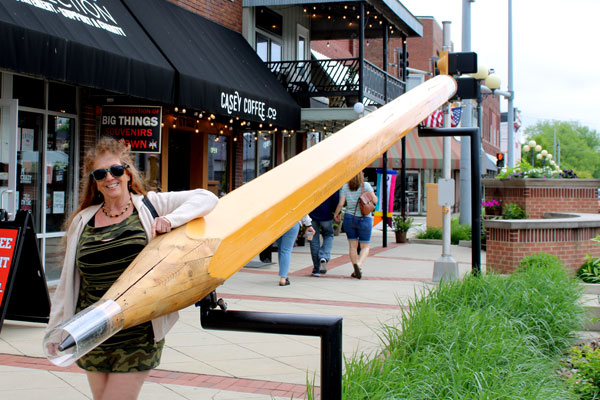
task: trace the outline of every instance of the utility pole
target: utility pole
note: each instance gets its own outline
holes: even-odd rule
[[[454,258],[450,255],[451,233],[451,217],[450,206],[454,204],[443,204],[442,238],[443,244],[441,257],[436,260],[434,264],[433,281],[438,282],[442,279],[454,280],[460,278],[458,264]],[[438,190],[444,186],[452,188],[452,193],[454,193],[454,181],[451,177],[451,142],[452,138],[448,136],[443,136],[443,168],[442,173],[443,179],[438,182]],[[451,21],[443,21],[443,51],[451,51],[450,29]],[[448,102],[443,105],[443,124],[444,128],[451,128],[450,106]]]
[[[471,225],[471,166],[470,147],[471,137],[462,135],[461,140],[460,180],[460,201],[459,208],[461,224]],[[475,0],[462,0],[462,52],[471,52],[471,16],[470,3]],[[473,107],[472,100],[466,100],[462,121],[462,127],[469,128],[473,126],[472,121]]]
[[[507,148],[508,152],[508,168],[514,168],[515,164],[514,151],[515,151],[514,136],[514,101],[513,78],[513,51],[512,28],[512,0],[508,0],[508,91],[510,95],[508,98],[507,123],[507,128],[508,136],[507,138],[508,144]]]

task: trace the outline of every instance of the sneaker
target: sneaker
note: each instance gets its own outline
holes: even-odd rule
[[[318,271],[322,274],[326,274],[327,272],[327,261],[325,258],[321,258],[320,261],[320,271]]]
[[[312,276],[318,277],[320,276],[320,272],[319,268],[315,267],[312,272]]]

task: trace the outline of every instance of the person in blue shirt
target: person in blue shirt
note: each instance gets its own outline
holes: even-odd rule
[[[313,238],[310,242],[310,247],[313,264],[313,268],[312,275],[317,277],[327,272],[327,264],[330,260],[334,234],[333,223],[333,214],[339,201],[339,191],[337,191],[333,194],[310,213],[309,215],[312,220],[312,225],[316,232]],[[323,238],[322,243],[320,238],[321,234]]]

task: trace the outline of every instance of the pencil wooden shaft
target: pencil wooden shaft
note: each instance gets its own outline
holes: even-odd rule
[[[456,81],[448,76],[438,76],[422,84],[372,113],[360,119],[314,146],[221,198],[216,208],[206,217],[194,220],[168,234],[152,240],[102,298],[117,301],[123,309],[124,329],[193,304],[210,293],[254,257],[355,175],[362,170],[452,96],[456,90]]]

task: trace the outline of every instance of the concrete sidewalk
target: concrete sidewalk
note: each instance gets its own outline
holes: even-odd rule
[[[349,261],[347,240],[344,234],[335,237],[328,274],[318,277],[311,277],[312,264],[308,245],[294,248],[290,270],[290,286],[278,287],[277,255],[273,255],[273,264],[256,268],[244,267],[216,291],[226,301],[230,310],[343,316],[343,349],[345,357],[351,357],[355,352],[374,353],[380,348],[379,331],[382,324],[395,324],[409,299],[431,287],[434,261],[441,256],[441,246],[415,243],[395,244],[393,232],[388,233],[388,248],[382,248],[382,230],[377,226],[373,232],[370,254],[363,267],[363,278],[359,280],[350,278],[352,267]],[[153,371],[142,389],[140,399],[277,399],[304,398],[307,380],[320,384],[320,338],[314,337],[202,330],[200,326],[198,307],[190,307],[180,311],[180,319],[168,336],[159,369]],[[55,367],[44,358],[41,344],[44,331],[44,325],[5,320],[0,336],[0,398],[4,400],[56,399],[67,400],[92,399],[84,372],[74,366],[66,369]],[[452,246],[451,253],[464,275],[471,269],[471,248]],[[482,252],[482,265],[485,265],[485,252]],[[414,229],[408,236],[414,236]]]

